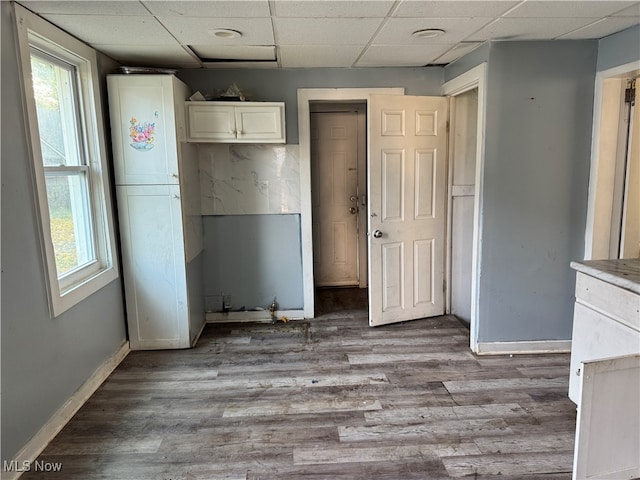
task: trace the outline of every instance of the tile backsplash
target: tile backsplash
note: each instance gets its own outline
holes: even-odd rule
[[[300,213],[300,190],[299,145],[241,144],[198,144],[202,215],[273,214]]]

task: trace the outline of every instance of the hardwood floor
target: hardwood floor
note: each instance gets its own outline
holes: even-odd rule
[[[195,350],[132,352],[39,457],[40,462],[62,462],[61,473],[27,472],[21,479],[118,479],[188,480],[197,479],[446,479],[462,477],[487,480],[570,480],[576,407],[567,397],[569,355],[538,355],[475,357],[468,349],[468,331],[453,317],[447,316],[370,329],[364,310],[327,314],[314,320],[283,323],[208,325]]]

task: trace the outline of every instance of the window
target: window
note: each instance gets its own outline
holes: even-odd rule
[[[95,51],[16,4],[15,10],[18,28],[28,132],[30,136],[36,197],[41,223],[41,238],[53,316],[58,315],[117,277],[114,255],[115,250],[108,184],[98,84],[97,64]]]

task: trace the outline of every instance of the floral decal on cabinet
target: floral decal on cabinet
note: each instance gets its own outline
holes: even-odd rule
[[[143,121],[145,122],[139,122],[136,117],[132,117],[130,121],[129,135],[133,143],[129,144],[135,149],[141,151],[147,151],[154,148],[155,134],[155,122]],[[154,117],[158,118],[158,113],[156,112]]]

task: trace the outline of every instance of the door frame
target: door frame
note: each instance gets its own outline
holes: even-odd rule
[[[610,216],[602,215],[600,204],[604,198],[608,203],[617,193],[607,188],[602,170],[610,160],[611,155],[601,151],[601,147],[607,140],[609,132],[613,126],[616,136],[621,122],[610,126],[611,119],[603,123],[603,114],[605,110],[605,102],[607,95],[605,84],[606,80],[619,79],[640,74],[640,61],[635,61],[601,71],[596,72],[594,100],[590,171],[584,251],[584,260],[590,260],[603,255],[602,239],[598,239],[598,232],[604,232],[610,239]]]
[[[485,62],[452,79],[444,84],[442,90],[443,95],[453,97],[477,88],[478,95],[477,116],[476,164],[473,225],[472,270],[471,289],[470,336],[470,347],[473,352],[478,353],[478,335],[481,322],[479,304],[479,287],[481,272],[482,241],[483,191],[485,145],[485,128],[487,85],[487,66]],[[445,279],[446,283],[446,300],[450,299],[451,236],[447,234]],[[447,232],[450,232],[451,216],[451,208],[447,212],[448,220]],[[447,300],[447,313],[450,313],[450,302]],[[447,196],[451,196],[450,189]]]
[[[375,94],[404,95],[405,90],[402,86],[395,88],[343,88],[309,89],[302,88],[297,90],[300,176],[300,196],[302,260],[303,294],[303,313],[305,318],[314,318],[315,300],[313,265],[312,201],[311,194],[311,152],[310,129],[310,102],[333,101],[354,102],[364,102],[369,106],[370,95]]]

